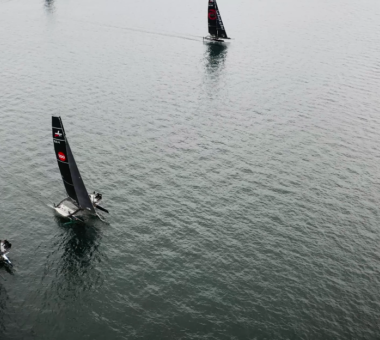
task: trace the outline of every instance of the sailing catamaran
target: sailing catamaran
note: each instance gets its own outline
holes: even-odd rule
[[[209,36],[203,38],[206,40],[214,42],[224,42],[223,38],[224,39],[230,39],[227,35],[218,7],[216,0],[208,0],[208,24]]]
[[[61,118],[53,116],[52,119],[52,130],[55,152],[59,168],[68,197],[61,201],[58,205],[54,205],[54,208],[61,216],[69,218],[72,220],[83,220],[75,215],[82,214],[86,212],[100,217],[95,210],[96,209],[109,213],[107,210],[99,205],[103,195],[94,192],[89,195],[83,182],[65,133]]]

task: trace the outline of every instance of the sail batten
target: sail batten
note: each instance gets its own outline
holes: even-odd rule
[[[216,37],[224,38],[228,38],[222,19],[216,0],[208,0],[208,22],[209,34]]]

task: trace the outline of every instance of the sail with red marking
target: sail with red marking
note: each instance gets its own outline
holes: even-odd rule
[[[52,117],[52,127],[53,139],[56,157],[64,185],[68,195],[71,199],[79,208],[84,209],[96,214],[93,204],[92,204],[76,163],[69,144],[67,140],[62,121],[60,117]]]
[[[70,168],[67,153],[67,144],[65,136],[64,128],[60,117],[52,117],[52,130],[54,146],[57,162],[67,194],[73,201],[78,202],[78,200],[70,170]]]
[[[216,0],[208,0],[208,26],[210,35],[219,38],[228,38],[222,19]]]

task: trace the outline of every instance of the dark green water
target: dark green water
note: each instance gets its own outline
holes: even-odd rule
[[[227,47],[208,46],[201,41],[206,32],[206,1],[56,0],[0,0],[0,237],[12,241],[12,272],[0,267],[0,339],[14,339],[377,339],[380,335],[380,253],[379,249],[380,85],[380,2],[376,0],[300,1],[218,0],[228,34],[235,38]],[[48,205],[65,197],[51,141],[51,115],[61,115],[75,156],[88,189],[102,192],[111,214],[105,223],[93,219],[86,227],[65,226]]]

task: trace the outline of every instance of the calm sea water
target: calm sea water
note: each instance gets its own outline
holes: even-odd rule
[[[380,98],[380,2],[376,0],[310,0],[304,1],[218,0],[228,34],[234,38],[227,47],[210,46],[201,41],[206,32],[206,1],[144,0],[0,0],[0,237],[12,241],[13,271],[0,267],[0,339],[377,339],[380,335]],[[55,160],[50,127],[52,115],[61,115],[70,143],[88,189],[102,192],[110,213],[105,224],[94,218],[86,227],[67,225],[47,206],[66,197]]]

